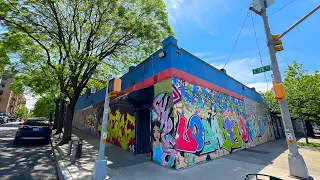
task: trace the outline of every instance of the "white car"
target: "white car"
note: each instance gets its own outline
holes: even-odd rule
[[[0,116],[0,117],[4,119],[4,123],[8,123],[9,121],[8,117],[4,116]]]

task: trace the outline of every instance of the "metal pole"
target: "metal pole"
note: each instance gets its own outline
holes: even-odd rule
[[[305,162],[303,158],[299,153],[294,132],[290,115],[287,103],[286,104],[286,99],[282,99],[284,100],[279,101],[279,106],[280,104],[282,118],[284,123],[285,131],[287,139],[287,143],[289,151],[288,157],[290,176],[294,176],[304,178],[308,178],[309,176],[308,170],[306,166]],[[274,81],[277,83],[282,83],[281,75],[279,69],[277,59],[275,53],[274,46],[274,42],[271,34],[267,16],[266,11],[264,0],[260,0],[260,3],[262,7],[261,12],[261,17],[262,17],[266,35],[268,48],[271,61],[271,64],[274,77]],[[289,139],[293,139],[293,143],[289,143]]]
[[[319,5],[311,11],[297,22],[289,28],[284,32],[277,38],[274,40],[276,41],[283,37],[285,35],[290,31],[293,29],[307,18],[319,9],[320,9],[320,5]]]
[[[103,140],[107,138],[106,133],[108,121],[109,103],[109,92],[108,94],[109,83],[110,79],[111,81],[112,75],[109,74],[108,77],[106,89],[105,102],[104,106],[104,110],[102,126],[101,134],[100,139],[99,153],[99,157],[98,160],[95,161],[95,165],[93,171],[92,178],[95,180],[99,180],[106,179],[107,175],[107,161],[105,158],[105,141]]]

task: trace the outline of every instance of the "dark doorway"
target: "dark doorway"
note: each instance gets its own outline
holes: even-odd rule
[[[151,118],[150,109],[148,108],[142,108],[144,109],[139,109],[137,110],[136,119],[136,154],[143,154],[150,153],[150,121],[151,123],[150,116]]]

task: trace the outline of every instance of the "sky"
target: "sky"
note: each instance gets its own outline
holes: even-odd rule
[[[178,45],[212,65],[218,68],[222,68],[228,60],[241,28],[248,11],[248,8],[253,1],[250,0],[164,0],[167,5],[170,23],[174,30],[178,41]],[[285,50],[277,53],[280,70],[282,74],[288,65],[294,60],[304,65],[304,68],[311,72],[320,68],[320,47],[318,43],[320,42],[320,9],[281,39]],[[233,53],[225,68],[228,74],[243,83],[250,87],[255,87],[257,91],[265,91],[271,88],[271,71],[264,74],[253,75],[251,70],[261,66],[260,58],[255,36],[251,14],[250,12]],[[267,9],[271,31],[274,35],[283,32],[315,7],[320,4],[320,0],[294,0],[291,4],[291,0],[275,0],[275,3]],[[260,16],[253,15],[253,19],[262,61],[262,65],[269,65],[270,61],[268,53],[262,20]],[[28,93],[26,95],[28,108],[32,108],[37,98]],[[283,8],[288,2],[290,4]]]
[[[228,60],[241,28],[247,14],[248,8],[252,2],[251,0],[165,0],[169,14],[170,23],[174,30],[178,41],[178,45],[212,65],[218,68],[222,68]],[[282,38],[283,46],[285,50],[277,53],[280,70],[282,74],[289,64],[295,60],[311,72],[320,68],[320,10],[319,10]],[[250,87],[255,87],[257,91],[264,91],[271,88],[271,71],[264,74],[253,75],[252,69],[261,67],[261,63],[253,26],[251,11],[244,25],[237,44],[232,55],[225,68],[228,74],[243,83]],[[276,0],[267,10],[271,32],[274,34],[280,34],[296,22],[310,11],[320,4],[320,0],[280,0]],[[253,20],[263,65],[270,65],[270,60],[267,47],[263,24],[260,16],[253,14]]]

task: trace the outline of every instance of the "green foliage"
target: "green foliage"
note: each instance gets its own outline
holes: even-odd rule
[[[44,1],[26,0],[0,0],[0,25],[4,26],[8,31],[5,36],[1,36],[1,41],[6,44],[12,53],[14,52],[20,56],[20,74],[23,84],[29,87],[36,94],[43,94],[53,95],[57,98],[69,97],[72,113],[78,99],[84,88],[88,85],[100,88],[100,84],[93,80],[102,78],[92,78],[97,74],[122,73],[127,70],[130,65],[139,63],[160,47],[160,41],[174,33],[168,21],[168,14],[163,0],[120,0],[72,0],[60,1],[48,0]],[[71,126],[72,117],[69,117],[66,130],[63,136],[71,136]]]
[[[288,104],[291,117],[298,119],[313,121],[319,121],[320,117],[319,118],[320,112],[320,75],[318,71],[316,71],[311,74],[306,70],[304,69],[302,64],[298,64],[295,60],[291,65],[289,65],[285,71],[284,85],[286,94],[286,99]],[[266,103],[271,107],[272,111],[280,112],[279,105],[273,96],[273,91],[266,91],[268,92],[262,93],[262,95]]]
[[[264,100],[268,105],[271,110],[271,112],[278,113],[280,113],[280,109],[278,101],[274,98],[274,95],[272,90],[264,92],[260,92],[260,93],[262,96]]]
[[[40,98],[39,98],[35,104],[34,109],[33,108],[32,112],[35,117],[45,117],[49,118],[50,114],[50,113],[54,114],[55,108],[54,98],[50,96],[45,96]]]
[[[27,107],[23,107],[25,106],[18,108],[17,108],[14,113],[15,116],[20,118],[24,120],[25,120],[30,117],[31,117],[31,114],[27,113],[29,112]]]
[[[0,76],[3,71],[4,71],[6,66],[10,64],[10,60],[7,54],[6,50],[2,44],[0,44]]]
[[[314,143],[310,142],[312,143],[297,142],[297,145],[301,146],[314,147],[320,147],[320,143]]]
[[[118,73],[124,71],[132,64],[137,64],[160,46],[160,41],[170,34],[174,34],[168,22],[168,15],[165,9],[165,4],[163,1],[153,0],[146,1],[142,0],[135,1],[127,0],[120,1],[110,0],[106,1],[96,0],[74,1],[76,0],[60,1],[30,1],[25,0],[18,3],[15,1],[1,1],[0,15],[2,20],[2,24],[8,31],[2,40],[13,51],[19,52],[21,56],[21,62],[25,68],[29,68],[29,72],[41,71],[43,73],[43,80],[51,82],[51,78],[58,81],[58,90],[70,98],[79,95],[90,79],[96,72],[95,70],[102,66],[105,74],[111,72]],[[50,78],[45,78],[46,74],[44,70],[50,74]],[[27,80],[34,79],[27,75]]]

